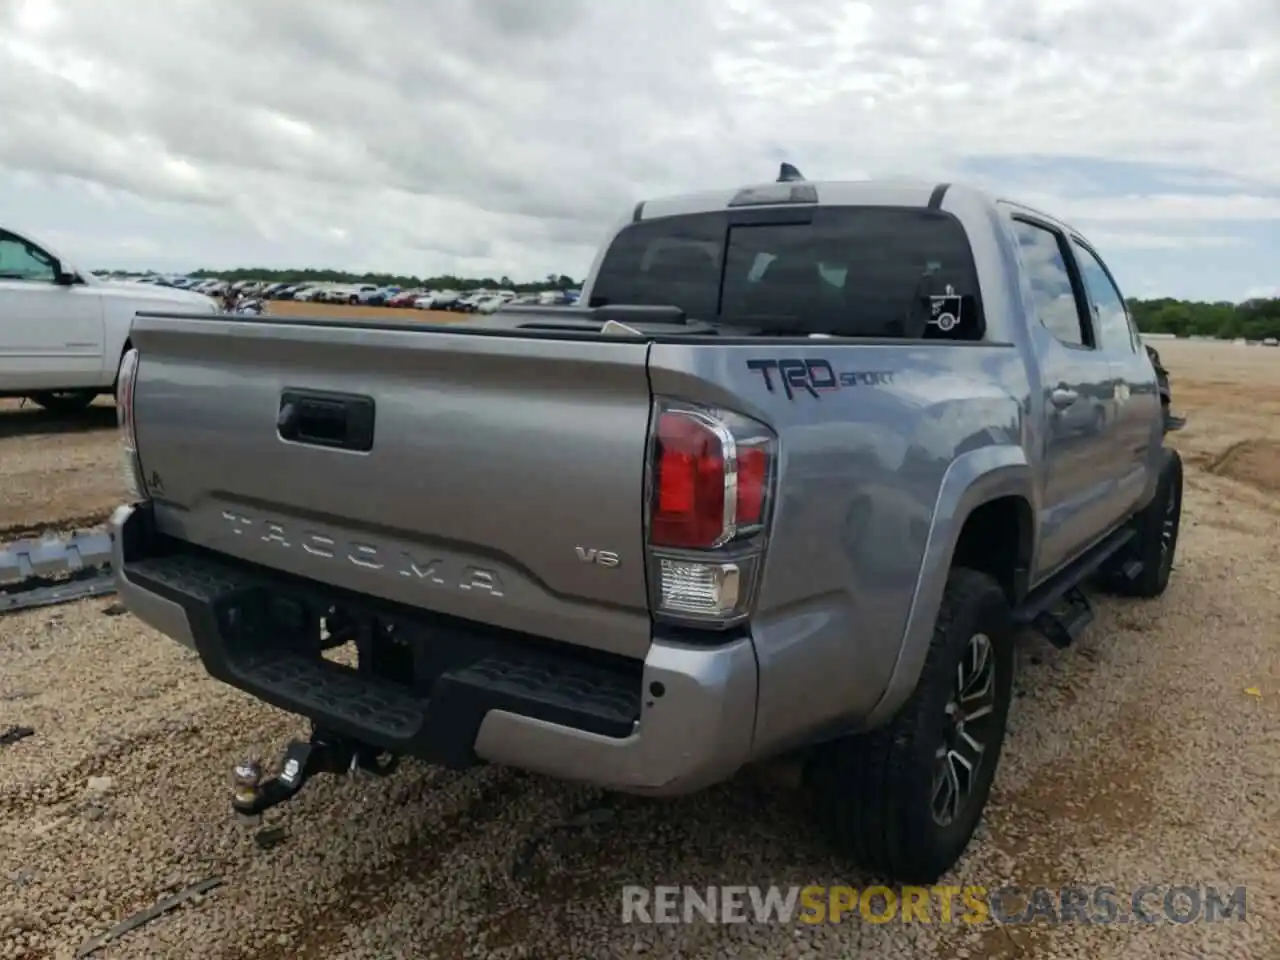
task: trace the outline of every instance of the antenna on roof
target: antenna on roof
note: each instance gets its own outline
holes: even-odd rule
[[[779,174],[777,180],[778,183],[787,182],[805,181],[805,177],[801,173],[795,166],[784,161],[781,165]]]

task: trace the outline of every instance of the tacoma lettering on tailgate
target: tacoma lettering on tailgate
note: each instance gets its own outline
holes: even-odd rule
[[[416,555],[404,549],[362,540],[341,540],[329,535],[306,529],[294,530],[277,521],[252,518],[240,513],[224,510],[221,515],[236,535],[255,537],[262,542],[287,550],[300,549],[311,556],[330,560],[345,561],[359,568],[390,573],[443,587],[451,587],[465,592],[480,591],[496,598],[504,595],[503,583],[495,570],[428,555]]]

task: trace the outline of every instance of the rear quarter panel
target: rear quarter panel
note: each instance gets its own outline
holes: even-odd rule
[[[727,406],[768,424],[779,436],[779,484],[752,630],[761,671],[754,753],[768,754],[811,738],[814,730],[840,731],[869,717],[890,687],[912,621],[931,621],[940,591],[935,572],[940,561],[944,570],[964,515],[988,496],[1011,492],[1034,498],[1027,455],[1026,370],[1019,352],[1013,345],[826,344],[783,346],[763,343],[702,351],[673,345],[655,345],[649,361],[654,393]],[[749,360],[789,358],[829,362],[848,385],[816,395],[769,388]]]

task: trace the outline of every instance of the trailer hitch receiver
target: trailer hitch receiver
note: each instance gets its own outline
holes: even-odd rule
[[[354,774],[362,772],[378,776],[390,775],[398,766],[399,757],[353,740],[314,729],[308,741],[293,740],[287,746],[276,776],[264,780],[261,763],[250,760],[236,764],[233,773],[233,811],[241,817],[254,820],[267,810],[292,799],[313,776],[323,773],[340,774]]]

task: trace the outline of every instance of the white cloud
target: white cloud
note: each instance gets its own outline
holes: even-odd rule
[[[1023,193],[1019,199],[1034,206],[1045,206],[1068,221],[1182,221],[1280,220],[1280,195],[1273,196],[1194,194],[1181,195],[1159,194],[1079,199],[1051,195]]]
[[[1215,249],[1245,246],[1245,240],[1239,236],[1227,235],[1150,233],[1102,230],[1091,230],[1088,237],[1091,242],[1109,249],[1153,250]]]
[[[1280,218],[1278,196],[1252,195],[1242,183],[1280,184],[1280,5],[1273,0],[1094,0],[1033,4],[1020,0],[864,0],[667,0],[657,3],[569,0],[311,0],[12,0],[0,13],[0,186],[25,171],[59,183],[70,201],[44,217],[72,248],[104,250],[120,210],[160,209],[176,240],[155,244],[185,263],[284,263],[529,275],[566,271],[580,275],[607,225],[640,197],[769,178],[784,157],[815,178],[887,174],[955,179],[962,157],[977,155],[1067,154],[1206,167],[1239,192],[1231,196],[1192,195],[1212,184],[1188,175],[1183,194],[1072,200],[1072,182],[1044,183],[1026,200],[1112,233],[1116,246],[1151,248],[1168,225],[1190,235],[1198,222]],[[1210,252],[1230,241],[1219,223],[1192,242]],[[97,185],[97,201],[64,179]]]
[[[14,4],[13,22],[20,32],[29,35],[37,35],[46,34],[57,25],[59,18],[57,7],[49,0],[19,0]]]

